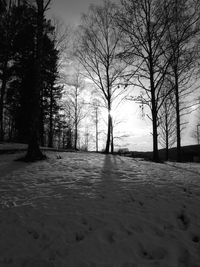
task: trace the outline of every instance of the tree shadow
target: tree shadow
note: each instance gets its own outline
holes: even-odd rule
[[[116,157],[116,156],[107,154],[109,155],[105,155],[104,161],[103,163],[103,167],[101,171],[101,180],[99,185],[102,191],[112,195],[115,193],[121,192],[122,187],[120,185],[121,181],[120,177],[120,173],[117,171],[119,170],[118,161]]]
[[[172,165],[167,163],[167,165],[172,167],[176,169],[182,170],[187,172],[192,173],[196,175],[200,176],[200,172],[193,170],[185,168],[181,166]]]
[[[3,154],[0,160],[0,178],[8,175],[18,170],[26,167],[27,165],[27,163],[19,161],[16,160],[19,155],[20,154],[14,154],[10,155],[6,154],[8,155]]]
[[[113,178],[113,173],[116,169],[117,165],[116,157],[112,155],[108,154],[106,154],[104,160],[102,171],[101,177],[102,175],[102,180],[106,178],[110,180],[114,179]]]

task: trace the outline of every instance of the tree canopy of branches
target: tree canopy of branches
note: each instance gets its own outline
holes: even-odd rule
[[[184,106],[181,104],[182,100],[186,98],[188,94],[192,93],[194,80],[194,76],[193,75],[195,66],[195,62],[197,58],[196,41],[198,35],[199,37],[199,30],[200,16],[199,18],[200,5],[199,1],[193,0],[174,0],[170,2],[170,9],[169,18],[171,23],[167,26],[166,32],[167,38],[166,43],[168,47],[167,51],[170,55],[171,60],[170,63],[170,70],[169,72],[170,80],[174,89],[175,101],[176,119],[177,153],[177,160],[181,162],[181,119],[182,111],[186,112],[189,105],[187,104]]]
[[[142,93],[136,100],[150,107],[153,132],[153,157],[154,161],[159,161],[158,148],[158,133],[157,129],[158,125],[158,112],[169,92],[163,91],[163,84],[169,67],[170,59],[165,56],[165,52],[163,48],[165,46],[166,38],[166,31],[169,21],[168,17],[169,1],[145,0],[124,0],[122,3],[122,8],[117,17],[118,25],[124,34],[124,50],[121,56],[132,68],[131,74],[126,77],[128,83],[140,88],[146,94]]]
[[[79,126],[81,122],[84,118],[86,114],[84,110],[84,103],[83,94],[84,86],[84,82],[79,69],[77,68],[74,72],[74,74],[70,76],[66,82],[67,88],[66,92],[65,111],[67,111],[69,117],[71,117],[71,125],[74,130],[74,144],[73,146],[75,150],[77,150],[78,134]]]
[[[104,1],[103,6],[91,6],[87,15],[83,15],[82,19],[82,23],[79,29],[79,38],[77,42],[76,52],[75,53],[79,62],[80,62],[84,69],[85,76],[91,80],[95,85],[108,111],[108,119],[107,138],[105,152],[109,154],[112,137],[112,117],[111,115],[112,107],[117,98],[123,93],[123,89],[119,85],[119,81],[125,69],[125,63],[122,64],[117,56],[119,54],[121,47],[121,32],[117,29],[115,20],[116,6],[109,1]]]
[[[175,112],[175,102],[174,100],[175,98],[173,90],[170,95],[166,98],[163,104],[158,113],[158,117],[159,121],[158,122],[159,142],[164,149],[165,147],[165,160],[169,160],[169,148],[170,148],[175,144],[176,140],[176,117],[174,116]],[[166,83],[165,86],[167,86]]]
[[[191,47],[192,39],[196,33],[195,26],[197,22],[196,9],[198,7],[195,1],[177,0],[169,1],[147,0],[123,0],[121,9],[117,18],[119,28],[124,32],[124,51],[121,56],[123,60],[126,60],[132,67],[132,72],[126,79],[136,87],[141,88],[143,92],[137,99],[142,103],[150,107],[153,133],[153,157],[154,161],[159,161],[158,148],[158,114],[160,109],[168,96],[173,90],[176,92],[177,132],[177,142],[178,148],[180,141],[180,126],[178,110],[179,95],[177,88],[180,84],[176,77],[172,86],[168,87],[163,86],[166,80],[174,80],[168,76],[172,72],[177,71],[177,64],[180,66],[178,75],[185,73],[186,69],[188,70],[193,62],[194,56],[191,52]],[[184,78],[186,82],[186,74]],[[183,56],[182,60],[179,59]]]

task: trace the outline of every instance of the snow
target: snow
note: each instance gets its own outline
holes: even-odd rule
[[[170,163],[160,164],[124,157],[91,153],[67,153],[47,152],[48,160],[32,163],[25,163],[12,161],[21,154],[7,154],[0,155],[0,267],[122,267],[200,267],[200,165],[196,163]]]
[[[19,150],[23,150],[27,148],[27,144],[17,143],[11,143],[5,142],[1,143],[0,141],[0,151],[8,151]]]

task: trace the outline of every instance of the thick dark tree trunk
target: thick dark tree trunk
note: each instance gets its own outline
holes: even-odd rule
[[[169,157],[169,149],[166,144],[165,153],[165,160],[168,161]]]
[[[38,138],[36,138],[37,133],[35,133],[35,137],[33,133],[32,136],[32,137],[30,141],[29,141],[27,153],[25,157],[25,161],[35,161],[47,158],[42,154],[42,153],[38,144]]]
[[[153,74],[153,70],[150,74],[151,93],[152,111],[152,119],[153,137],[153,161],[158,162],[159,162],[158,145],[158,140],[157,123],[157,111],[155,95],[154,79]]]
[[[39,128],[40,106],[40,92],[42,89],[41,64],[42,59],[43,41],[43,25],[44,13],[43,0],[37,0],[37,13],[38,11],[37,18],[37,40],[36,55],[34,67],[34,83],[32,95],[32,112],[30,120],[31,120],[30,135],[28,146],[27,155],[26,153],[25,160],[28,161],[32,161],[44,159],[45,157],[42,153],[39,146]]]

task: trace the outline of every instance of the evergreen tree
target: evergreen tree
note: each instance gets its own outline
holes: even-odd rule
[[[35,7],[25,4],[13,8],[12,15],[16,22],[16,32],[13,44],[13,53],[12,80],[8,86],[7,105],[9,111],[9,115],[14,122],[18,135],[17,140],[23,142],[28,142],[30,122],[30,118],[32,110],[32,95],[34,80],[33,72],[34,73],[35,52],[36,44],[35,42],[37,29],[36,18],[37,13]],[[45,122],[47,125],[47,120],[50,112],[52,117],[55,112],[58,112],[59,107],[57,103],[61,95],[61,88],[55,85],[55,82],[58,75],[57,68],[58,52],[55,48],[55,41],[51,37],[54,33],[54,28],[49,21],[45,21],[44,24],[45,33],[43,37],[44,46],[45,48],[42,54],[41,76],[42,82],[42,86],[40,92],[40,136],[42,137],[44,134]],[[43,143],[42,138],[40,139],[41,143]]]

